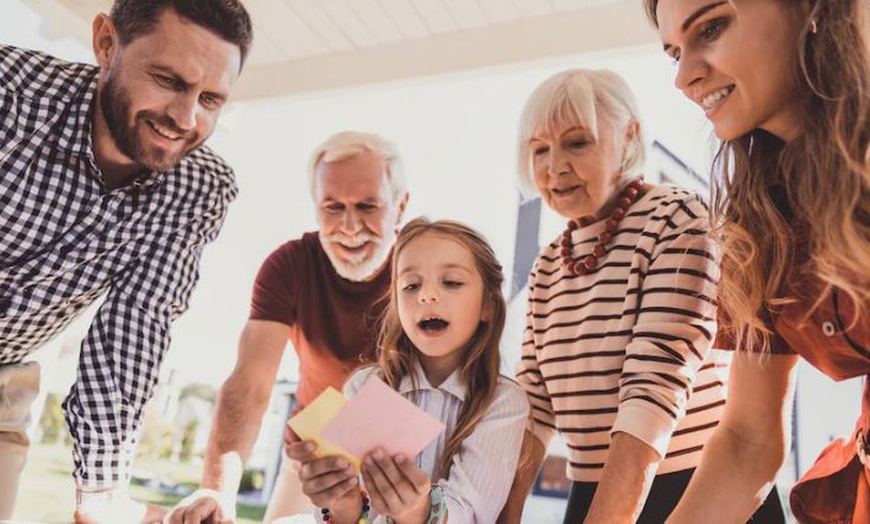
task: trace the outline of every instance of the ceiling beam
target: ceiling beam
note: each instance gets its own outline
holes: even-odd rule
[[[636,0],[608,0],[578,10],[559,12],[544,16],[521,18],[489,26],[463,30],[345,52],[334,53],[270,63],[249,61],[234,90],[233,98],[239,101],[331,90],[476,69],[656,42],[655,34],[646,21]],[[96,13],[110,9],[111,0],[22,0],[43,16],[46,28],[53,28],[46,38],[72,37],[86,45],[90,46],[90,21]]]
[[[333,89],[433,75],[566,55],[651,43],[657,41],[656,36],[646,21],[636,0],[625,0],[574,11],[518,20],[482,28],[465,30],[426,38],[407,40],[395,44],[253,67],[243,72],[234,91],[235,99],[255,99]]]

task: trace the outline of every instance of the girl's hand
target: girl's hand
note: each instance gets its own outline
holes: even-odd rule
[[[382,450],[378,449],[367,455],[363,462],[362,469],[363,478],[372,506],[378,513],[389,517],[399,524],[417,524],[425,522],[429,515],[431,483],[428,474],[417,467],[403,455],[386,456]]]
[[[311,441],[302,441],[287,445],[287,453],[290,458],[300,462],[299,475],[303,491],[317,507],[329,508],[331,512],[337,515],[347,514],[356,517],[360,514],[362,498],[358,485],[358,477],[353,466],[345,458],[338,456],[329,456],[318,459],[315,454],[316,444]]]

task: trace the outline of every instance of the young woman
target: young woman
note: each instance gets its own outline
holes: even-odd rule
[[[788,450],[795,368],[799,355],[836,381],[870,374],[870,86],[868,46],[868,3],[864,0],[645,0],[646,13],[657,26],[666,52],[678,63],[676,86],[703,109],[722,143],[715,170],[714,219],[722,249],[722,277],[720,283],[720,333],[743,352],[765,353],[764,358],[737,358],[733,367],[727,408],[723,419],[706,448],[702,464],[671,520],[675,522],[736,522],[749,516],[771,486]],[[865,390],[862,416],[850,440],[835,442],[791,493],[792,510],[801,522],[869,522],[870,518],[865,443],[870,420],[870,394]],[[837,484],[826,499],[822,487]]]
[[[644,147],[634,99],[624,81],[611,71],[578,69],[561,72],[544,81],[532,94],[523,112],[519,144],[521,180],[540,195],[545,204],[568,221],[564,234],[541,250],[531,275],[527,324],[517,378],[528,393],[532,409],[525,447],[530,450],[529,472],[517,477],[531,479],[542,461],[548,442],[557,430],[565,437],[569,451],[568,477],[573,481],[564,522],[627,522],[662,523],[674,508],[700,460],[702,447],[713,431],[724,407],[728,353],[710,350],[715,336],[715,286],[719,271],[712,254],[707,207],[697,195],[676,187],[642,182]],[[760,522],[782,522],[781,509],[773,499]]]
[[[319,515],[334,522],[366,522],[378,515],[391,518],[396,523],[436,523],[446,520],[459,523],[494,523],[508,495],[518,460],[529,405],[519,385],[499,375],[499,342],[504,325],[506,308],[501,289],[503,279],[501,268],[491,248],[479,233],[457,222],[416,219],[403,227],[394,248],[390,302],[381,331],[378,366],[365,368],[352,375],[344,389],[350,397],[374,374],[447,426],[446,431],[417,457],[387,456],[375,449],[362,462],[363,491],[352,466],[340,457],[314,458],[313,442],[294,443],[287,451],[304,463],[299,473],[304,492],[322,509]]]

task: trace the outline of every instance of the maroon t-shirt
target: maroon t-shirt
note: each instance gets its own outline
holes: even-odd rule
[[[298,355],[300,363],[300,380],[296,395],[303,407],[316,398],[329,385],[340,391],[347,376],[357,367],[374,360],[380,318],[387,304],[386,296],[389,290],[390,274],[389,262],[370,282],[353,282],[339,276],[321,246],[317,233],[311,232],[303,235],[301,239],[290,241],[276,249],[263,263],[258,273],[253,289],[250,319],[281,322],[292,328],[290,339]]]

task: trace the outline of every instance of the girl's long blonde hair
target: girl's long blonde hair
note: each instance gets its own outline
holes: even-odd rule
[[[722,278],[719,286],[720,308],[720,331],[744,348],[770,345],[770,312],[787,303],[797,300],[811,301],[805,319],[837,288],[846,294],[856,306],[856,317],[845,321],[854,323],[870,304],[870,116],[870,54],[868,50],[868,0],[818,0],[794,49],[799,57],[795,80],[803,86],[804,99],[800,100],[803,134],[787,144],[770,134],[758,129],[722,144],[715,160],[712,215],[722,247]],[[657,0],[643,0],[648,17],[656,24]]]
[[[398,307],[398,258],[409,243],[425,234],[439,235],[462,244],[471,253],[483,282],[483,305],[487,320],[481,322],[465,349],[460,370],[460,378],[467,387],[466,396],[459,413],[455,430],[449,437],[441,456],[434,480],[448,477],[452,459],[465,439],[470,435],[494,398],[498,384],[500,361],[499,344],[505,321],[506,307],[502,292],[503,275],[501,266],[493,251],[483,236],[473,229],[458,222],[443,220],[432,222],[422,217],[411,221],[399,233],[393,252],[392,263],[392,281],[390,289],[389,304],[385,312],[378,343],[379,354],[378,363],[387,384],[397,390],[403,378],[410,375],[414,379],[412,371],[419,362],[419,352],[405,333],[400,322]]]

